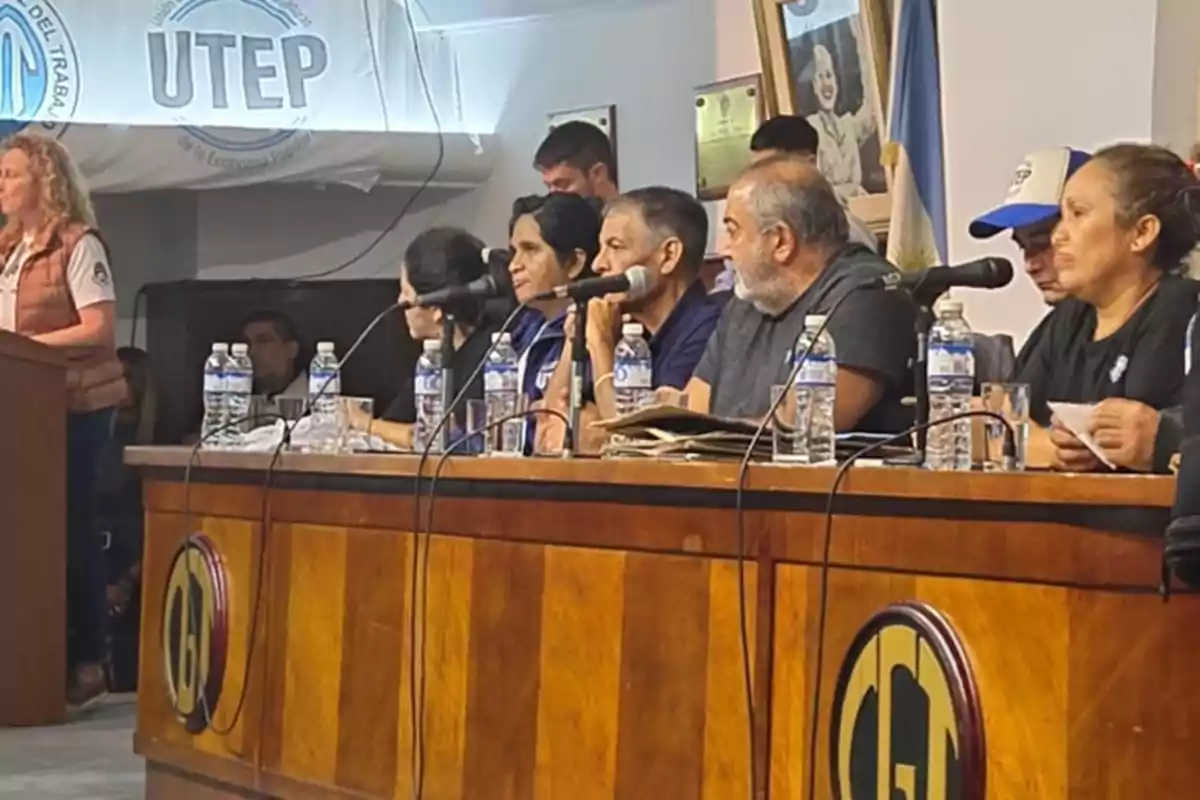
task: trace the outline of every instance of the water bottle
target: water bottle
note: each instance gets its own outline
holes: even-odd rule
[[[827,316],[811,314],[805,317],[805,325],[794,350],[794,359],[804,358],[795,379],[797,442],[797,461],[813,465],[830,464],[836,462],[836,440],[835,409],[837,366],[835,344],[829,332],[823,329]]]
[[[414,430],[414,449],[420,452],[424,452],[444,414],[442,384],[441,353],[441,342],[438,338],[424,341],[423,351],[416,365],[414,380],[414,391],[416,411],[416,424]],[[430,453],[441,453],[443,436],[440,431],[429,448]]]
[[[494,444],[488,448],[488,452],[501,455],[521,455],[523,451],[523,419],[511,419],[499,425],[498,429],[490,426],[518,411],[520,394],[518,385],[519,359],[511,343],[511,336],[507,333],[495,333],[492,337],[493,347],[484,370],[484,392],[488,429],[488,442]]]
[[[207,449],[219,449],[227,443],[230,437],[225,426],[228,420],[228,410],[226,402],[226,375],[229,359],[229,346],[225,343],[213,343],[211,353],[204,365],[203,396],[204,413],[201,432],[201,447]]]
[[[628,322],[622,326],[622,339],[617,343],[614,353],[613,387],[615,395],[616,413],[622,415],[632,413],[650,402],[653,396],[652,383],[652,358],[650,348],[643,335],[643,328],[641,324]]]
[[[938,305],[937,319],[929,334],[927,364],[928,387],[931,422],[953,415],[970,411],[975,372],[972,332],[963,318],[963,304],[959,301],[947,300]],[[970,417],[944,424],[928,428],[925,461],[929,469],[951,471],[970,471],[972,459],[972,430]]]
[[[249,356],[248,345],[244,343],[234,343],[231,349],[231,353],[226,372],[226,406],[231,440],[236,438],[236,434],[244,433],[254,427],[249,420],[253,387],[253,365]]]
[[[340,378],[340,368],[333,342],[320,342],[317,346],[317,351],[309,369],[309,398],[311,449],[317,452],[333,452],[337,450],[340,430],[339,420]]]

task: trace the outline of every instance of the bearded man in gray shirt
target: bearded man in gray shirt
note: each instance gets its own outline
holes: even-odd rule
[[[771,387],[787,381],[796,345],[808,314],[828,314],[841,297],[847,297],[830,319],[827,328],[834,341],[838,368],[835,420],[838,431],[898,432],[912,422],[912,413],[902,405],[902,398],[911,394],[915,307],[905,293],[884,290],[878,280],[896,269],[885,260],[861,245],[849,243],[845,212],[828,181],[806,160],[784,155],[767,158],[748,168],[730,189],[725,210],[722,254],[733,263],[736,297],[728,303],[685,392],[691,408],[727,418],[758,419],[769,409]]]

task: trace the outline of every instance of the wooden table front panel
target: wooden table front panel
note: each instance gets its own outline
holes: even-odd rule
[[[816,798],[832,797],[829,776],[830,713],[839,670],[853,638],[873,614],[893,603],[918,599],[946,615],[966,646],[978,685],[986,739],[988,797],[1086,800],[1193,797],[1200,782],[1200,766],[1187,733],[1200,729],[1200,706],[1195,701],[1195,676],[1200,675],[1200,643],[1190,632],[1200,614],[1200,596],[1176,596],[1166,605],[1159,597],[1003,581],[906,575],[836,568],[829,572],[829,610],[822,664]],[[772,691],[771,797],[805,797],[814,673],[808,662],[816,647],[821,570],[811,566],[779,565],[776,575],[776,625]]]
[[[425,615],[425,798],[478,798],[747,797],[747,724],[740,651],[736,563],[725,559],[435,536],[430,539]],[[180,764],[185,749],[231,762],[231,774],[270,789],[273,777],[287,776],[288,786],[335,787],[371,797],[410,797],[414,772],[409,659],[413,536],[395,531],[302,524],[274,524],[268,542],[266,582],[249,689],[240,718],[230,733],[189,735],[175,718],[164,683],[161,632],[161,588],[184,531],[183,514],[151,512],[145,560],[147,595],[138,742],[147,756]],[[230,575],[230,656],[214,726],[228,728],[237,703],[246,660],[257,565],[257,522],[207,517],[190,522],[219,549]],[[755,567],[746,567],[751,654],[754,644]]]

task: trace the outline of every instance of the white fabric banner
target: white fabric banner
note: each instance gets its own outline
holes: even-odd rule
[[[371,147],[349,161],[336,133],[426,132],[434,128],[425,99],[406,90],[404,77],[416,68],[403,7],[392,0],[0,0],[0,137],[26,128],[64,139],[98,191],[156,188],[207,188],[266,181],[303,179],[371,183],[387,166],[369,162]],[[420,34],[422,54],[447,131],[459,130],[443,111],[453,107],[452,58],[438,36]]]

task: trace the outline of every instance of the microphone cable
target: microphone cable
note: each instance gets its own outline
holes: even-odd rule
[[[553,409],[529,409],[511,414],[493,422],[489,422],[481,430],[465,433],[449,445],[439,457],[430,481],[427,511],[422,534],[426,541],[421,563],[422,575],[422,588],[420,652],[419,709],[416,713],[420,719],[418,759],[413,776],[413,800],[423,800],[425,764],[424,741],[425,688],[426,684],[425,648],[427,625],[427,579],[429,556],[430,538],[433,532],[436,487],[445,465],[453,454],[473,438],[480,437],[510,421],[520,419],[528,419],[538,416],[551,416],[560,420],[569,431],[571,421],[562,413]],[[413,673],[410,666],[410,678]]]
[[[290,445],[295,422],[289,425],[285,419],[284,429],[279,442],[274,448],[264,474],[260,523],[261,528],[257,553],[258,560],[252,594],[253,598],[247,649],[239,696],[229,723],[221,728],[213,725],[213,709],[209,708],[207,695],[201,691],[199,698],[207,729],[222,738],[229,736],[235,728],[243,712],[257,640],[271,520],[269,499],[274,475],[284,451]],[[191,474],[204,442],[225,431],[235,429],[245,422],[269,418],[283,419],[279,414],[253,415],[227,422],[217,428],[202,435],[193,446],[184,475],[184,503],[183,516],[185,533],[191,525],[192,517],[190,499]],[[301,416],[310,412],[315,402],[322,398],[335,379],[340,381],[341,369],[357,351],[373,330],[392,312],[402,307],[403,303],[394,303],[378,314],[366,327],[340,360],[338,369],[321,384],[317,392],[306,400]],[[193,631],[200,631],[199,610],[193,607],[189,622]],[[185,555],[189,584],[197,580],[192,559]],[[195,548],[195,536],[188,533],[184,546],[185,551]],[[177,701],[173,700],[174,709],[178,715]]]
[[[831,553],[835,502],[840,485],[852,466],[860,459],[889,445],[909,439],[919,431],[966,419],[985,418],[1000,422],[1005,429],[1004,454],[1006,458],[1016,457],[1016,437],[1011,423],[1000,414],[990,411],[973,411],[952,414],[914,425],[901,432],[876,441],[853,453],[837,467],[827,498],[824,514],[824,529],[820,570],[817,640],[814,683],[811,705],[807,764],[807,783],[806,800],[815,800],[816,760],[818,745],[820,702],[823,678],[823,661],[828,612],[828,578],[831,565]]]
[[[739,638],[748,729],[749,781],[750,800],[755,800],[758,774],[753,677],[753,669],[749,639],[748,606],[745,575],[746,545],[744,502],[745,486],[751,462],[758,444],[787,395],[786,390],[772,402],[751,438],[739,466],[735,497],[736,559],[739,624]],[[873,283],[865,283],[853,287],[835,301],[825,315],[825,319],[805,349],[793,358],[793,365],[784,384],[789,387],[793,385],[797,376],[813,347],[845,300],[859,290],[873,288]]]
[[[408,607],[409,639],[409,678],[411,761],[413,780],[412,796],[417,800],[422,797],[424,769],[424,731],[423,714],[424,708],[425,630],[429,541],[422,531],[422,507],[421,482],[427,461],[454,413],[486,366],[490,357],[498,345],[498,340],[490,343],[483,356],[434,427],[426,436],[413,478],[413,517],[412,532],[414,539],[413,555],[410,567],[410,594]],[[528,305],[521,302],[508,315],[498,329],[504,333]],[[418,638],[418,612],[422,621]],[[419,665],[421,674],[420,682],[416,677]]]

